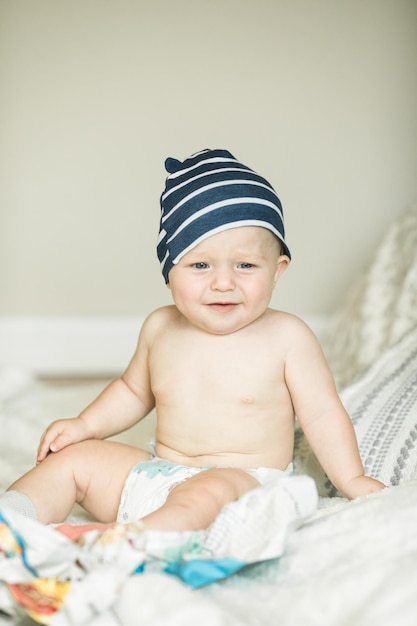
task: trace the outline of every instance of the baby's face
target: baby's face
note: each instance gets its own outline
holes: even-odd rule
[[[289,263],[288,257],[280,254],[279,242],[269,230],[256,226],[245,226],[230,229],[209,237],[184,256],[169,272],[169,284],[175,304],[181,313],[195,326],[213,334],[228,334],[241,329],[262,316],[268,307],[275,284]]]

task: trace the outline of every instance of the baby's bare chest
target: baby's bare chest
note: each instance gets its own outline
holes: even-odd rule
[[[229,402],[247,404],[263,404],[275,401],[285,385],[284,380],[284,360],[268,341],[235,341],[221,337],[211,341],[182,341],[174,339],[161,345],[156,344],[149,358],[151,383],[156,399],[167,401],[184,401]]]
[[[161,332],[149,351],[148,358],[150,382],[155,398],[158,422],[157,431],[157,453],[177,462],[207,466],[223,464],[233,467],[286,467],[291,459],[293,434],[293,409],[289,391],[285,382],[285,358],[280,341],[273,332],[248,332],[225,336],[210,336],[203,333]]]

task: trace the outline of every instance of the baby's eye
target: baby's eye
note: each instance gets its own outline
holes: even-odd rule
[[[244,269],[250,269],[254,267],[255,266],[251,263],[245,262],[239,264],[239,268]]]
[[[204,262],[197,262],[193,264],[193,268],[194,267],[197,269],[204,269],[208,268],[208,264]]]

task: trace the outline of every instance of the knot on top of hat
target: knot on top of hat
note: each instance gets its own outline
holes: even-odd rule
[[[171,174],[176,172],[181,168],[182,164],[183,163],[179,160],[171,157],[168,157],[165,161],[165,168],[167,172]]]

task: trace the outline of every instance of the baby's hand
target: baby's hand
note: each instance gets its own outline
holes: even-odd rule
[[[355,499],[355,498],[368,495],[386,488],[386,485],[379,481],[370,477],[366,476],[359,476],[349,482],[345,489],[343,489],[344,494],[350,499]]]
[[[57,452],[67,446],[87,439],[93,438],[93,434],[88,427],[87,423],[82,418],[78,417],[55,421],[49,426],[42,436],[39,444],[37,456],[37,463],[43,461],[50,452]]]

